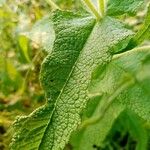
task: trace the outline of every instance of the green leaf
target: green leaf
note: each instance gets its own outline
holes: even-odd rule
[[[149,92],[150,86],[150,70],[149,72],[150,64],[150,47],[145,47],[141,48],[138,48],[131,51],[114,56],[113,60],[106,66],[101,66],[101,70],[99,71],[100,66],[96,69],[92,75],[92,81],[89,88],[89,95],[92,97],[99,97],[99,104],[93,106],[95,110],[91,116],[87,116],[87,118],[83,118],[84,120],[81,126],[83,129],[74,134],[71,139],[71,143],[74,147],[75,150],[92,150],[94,145],[101,146],[116,119],[122,111],[126,108],[133,111],[148,122],[150,119],[150,100],[149,102],[150,96]],[[93,107],[90,102],[88,107]],[[96,100],[95,99],[90,101]]]
[[[107,14],[112,16],[116,16],[125,14],[134,15],[142,5],[144,2],[144,0],[109,0],[108,3],[108,7]]]
[[[54,25],[56,36],[54,44],[52,53],[49,55],[47,57],[43,63],[41,71],[41,82],[44,89],[46,93],[47,101],[46,105],[38,109],[31,114],[27,117],[21,118],[16,121],[15,126],[17,131],[12,140],[11,149],[23,149],[27,150],[34,149],[47,149],[54,150],[63,149],[65,145],[68,141],[71,134],[79,125],[81,121],[80,115],[89,99],[87,93],[87,89],[90,82],[92,72],[99,64],[103,65],[108,63],[111,59],[112,53],[118,50],[120,51],[126,47],[133,34],[130,30],[125,29],[121,23],[114,19],[107,17],[100,22],[96,23],[94,19],[90,16],[86,14],[73,13],[69,12],[56,11],[53,18]]]
[[[2,92],[3,94],[8,95],[9,95],[11,91],[12,92],[19,90],[21,88],[23,81],[21,74],[20,74],[14,65],[14,63],[9,59],[5,57],[7,56],[0,56],[0,93]]]
[[[52,21],[51,20],[51,16],[49,15],[45,17],[44,17],[40,20],[35,23],[31,30],[31,31],[25,33],[21,33],[26,36],[34,42],[40,46],[44,48],[44,50],[48,52],[49,53],[51,53],[53,45],[55,38],[55,33]]]

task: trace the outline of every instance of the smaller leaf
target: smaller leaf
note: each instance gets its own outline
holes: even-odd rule
[[[93,73],[91,85],[89,87],[90,97],[97,97],[96,99],[89,101],[90,105],[89,104],[90,110],[88,107],[86,114],[90,114],[85,117],[84,115],[83,119],[87,119],[82,123],[83,130],[73,135],[71,142],[75,148],[75,150],[93,150],[92,145],[102,146],[102,142],[106,137],[114,122],[121,112],[126,108],[136,113],[142,118],[146,120],[150,120],[150,112],[149,114],[150,107],[149,97],[150,98],[149,92],[150,86],[149,88],[150,82],[150,70],[149,72],[150,62],[149,60],[150,56],[150,52],[149,54],[150,47],[144,48],[135,49],[131,51],[115,56],[113,60],[106,66],[101,65],[102,69],[100,67],[96,68],[101,71],[94,70],[96,71]],[[98,97],[100,102],[97,105],[93,105],[93,100],[96,102]],[[95,109],[91,115],[91,107],[94,107]],[[76,140],[79,135],[80,138],[78,142]],[[144,141],[140,144],[143,145]]]
[[[142,5],[144,2],[144,0],[109,0],[108,3],[108,7],[107,14],[112,16],[116,16],[125,14],[134,15]]]
[[[97,74],[97,78],[94,78],[89,89],[91,95],[99,95],[107,95],[111,96],[115,94],[117,88],[119,88],[123,86],[123,84],[130,83],[130,81],[132,81],[122,92],[120,89],[120,93],[117,93],[116,100],[117,98],[118,102],[124,105],[128,108],[134,111],[141,117],[146,120],[150,120],[149,105],[149,100],[150,96],[149,92],[150,86],[150,72],[149,70],[150,64],[149,60],[150,56],[150,47],[148,46],[146,47],[139,48],[114,56],[114,57],[113,61],[104,69],[103,73],[99,74],[99,77]],[[105,77],[103,74],[103,78],[100,76],[105,72]]]
[[[6,95],[7,95],[11,92],[13,92],[20,89],[22,85],[23,81],[23,80],[20,74],[17,70],[13,63],[10,59],[7,59],[2,56],[0,56],[0,94],[1,92]]]

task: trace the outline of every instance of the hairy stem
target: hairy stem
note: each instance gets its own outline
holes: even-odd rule
[[[98,12],[95,7],[90,0],[83,0],[83,1],[92,12],[96,17],[99,21],[101,18],[100,14]]]
[[[99,5],[99,9],[102,16],[104,16],[106,12],[106,0],[98,0]]]

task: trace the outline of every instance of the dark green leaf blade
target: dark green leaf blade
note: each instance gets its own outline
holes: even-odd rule
[[[81,122],[80,118],[80,114],[85,107],[88,100],[88,97],[86,93],[86,90],[90,81],[91,75],[92,70],[99,64],[106,64],[111,59],[111,55],[112,51],[119,43],[123,43],[127,41],[132,33],[129,31],[123,28],[121,24],[114,20],[109,18],[105,18],[101,23],[97,23],[94,28],[80,55],[80,56],[76,62],[74,67],[65,86],[59,96],[57,100],[51,121],[48,126],[40,146],[41,149],[48,147],[51,149],[62,149],[68,141],[70,136],[71,132],[75,130],[80,123]],[[124,43],[123,45],[120,49],[124,49]],[[117,31],[121,30],[119,35]],[[111,24],[115,25],[110,27],[110,23]],[[105,39],[108,42],[104,42]]]

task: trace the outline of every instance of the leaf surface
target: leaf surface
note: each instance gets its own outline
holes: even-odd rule
[[[30,115],[28,117],[20,118],[15,124],[18,131],[14,137],[11,147],[16,150],[21,148],[27,150],[33,149],[50,150],[54,150],[63,149],[65,145],[68,141],[71,134],[79,125],[81,122],[80,114],[86,106],[86,104],[89,99],[87,92],[91,77],[91,74],[98,64],[104,65],[108,63],[111,59],[113,52],[119,50],[120,51],[126,47],[133,34],[130,30],[125,29],[121,23],[114,19],[107,17],[100,22],[96,23],[94,19],[88,15],[75,14],[70,12],[66,12],[56,11],[53,20],[55,29],[56,37],[51,55],[48,55],[43,63],[41,73],[41,82],[44,89],[46,93],[47,101],[46,105],[38,109]]]

